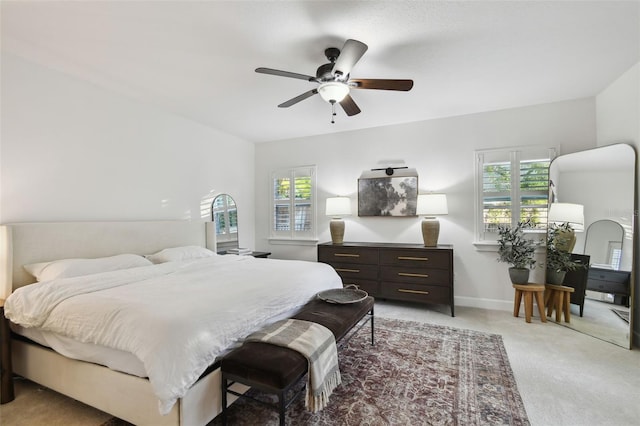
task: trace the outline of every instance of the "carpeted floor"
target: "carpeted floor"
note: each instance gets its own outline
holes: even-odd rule
[[[458,424],[489,425],[529,425],[528,419],[511,370],[502,341],[499,335],[414,322],[376,318],[376,345],[371,347],[367,326],[339,351],[342,383],[331,396],[329,406],[320,412],[313,414],[304,409],[304,397],[300,397],[287,409],[287,424],[324,425],[454,425]],[[265,425],[278,424],[277,412],[260,404],[244,399],[233,404],[229,410],[229,425]],[[220,419],[216,419],[210,425],[221,425]]]

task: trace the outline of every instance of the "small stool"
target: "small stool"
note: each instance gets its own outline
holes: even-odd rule
[[[528,284],[513,284],[513,288],[515,289],[514,310],[514,317],[518,317],[522,298],[524,295],[525,305],[525,318],[527,323],[530,323],[533,309],[533,297],[535,296],[541,321],[546,323],[546,316],[544,312],[543,294],[545,290],[545,286],[541,284],[534,284],[530,283]]]
[[[555,322],[561,322],[562,313],[564,316],[564,320],[566,323],[570,323],[570,298],[575,289],[571,287],[561,285],[545,284],[545,305],[547,309],[547,316],[552,316],[554,309],[555,309]]]

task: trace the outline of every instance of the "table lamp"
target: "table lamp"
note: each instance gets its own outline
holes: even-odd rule
[[[419,215],[426,215],[422,223],[422,232],[424,244],[427,247],[433,247],[437,246],[438,238],[439,236],[440,224],[434,215],[444,215],[448,214],[446,195],[440,193],[418,194],[416,214]]]
[[[351,200],[347,197],[331,197],[326,199],[326,215],[332,217],[330,224],[330,230],[332,242],[334,244],[342,244],[343,242],[345,227],[345,223],[341,218],[344,216],[351,215]]]
[[[571,253],[575,245],[576,241],[575,232],[580,232],[584,231],[584,206],[579,204],[565,203],[552,203],[549,209],[548,216],[548,223],[550,224],[561,225],[565,223],[569,224],[571,228],[561,239],[564,244],[558,244],[557,249]]]

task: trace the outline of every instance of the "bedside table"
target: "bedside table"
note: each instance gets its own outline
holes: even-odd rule
[[[271,252],[263,252],[257,251],[253,251],[249,254],[245,254],[248,255],[249,255],[255,258],[269,258],[267,257],[271,255]],[[226,255],[228,254],[226,250],[225,251],[221,251],[217,252],[217,254],[222,255]]]
[[[11,346],[9,320],[4,317],[4,299],[0,299],[0,404],[4,404],[10,402],[14,399],[13,374],[11,360]]]
[[[268,258],[271,254],[271,252],[265,252],[253,251],[250,255],[256,258]]]

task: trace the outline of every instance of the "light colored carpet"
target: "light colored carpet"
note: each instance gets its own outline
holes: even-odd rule
[[[625,349],[550,322],[541,323],[536,315],[528,325],[522,316],[514,318],[510,312],[456,307],[456,317],[451,317],[447,307],[414,305],[394,302],[376,302],[376,316],[424,322],[497,334],[501,335],[530,423],[535,426],[590,426],[616,426],[637,425],[640,414],[640,351]],[[17,381],[16,398],[13,402],[0,406],[0,423],[4,426],[52,426],[56,425],[75,426],[99,426],[111,416],[59,395],[49,390],[39,390],[38,385]]]

